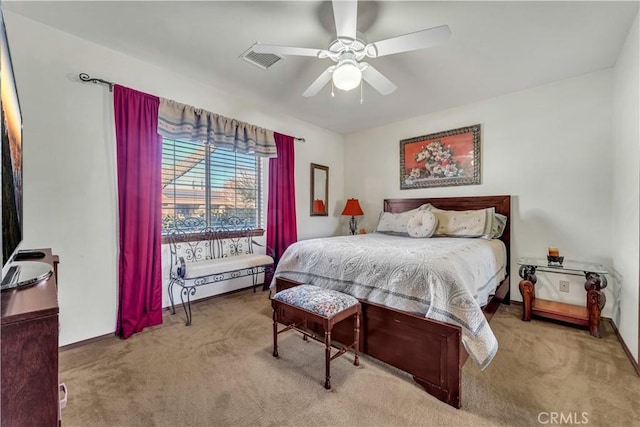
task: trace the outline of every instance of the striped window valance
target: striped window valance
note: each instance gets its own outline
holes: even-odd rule
[[[166,139],[208,142],[212,146],[258,157],[277,157],[277,153],[273,131],[253,125],[234,119],[229,118],[168,99],[160,98],[160,102],[158,118],[158,133]]]

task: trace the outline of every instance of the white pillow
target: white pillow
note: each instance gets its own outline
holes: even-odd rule
[[[441,210],[431,206],[430,211],[434,213],[438,220],[438,225],[435,231],[434,235],[438,236],[461,237],[481,237],[487,239],[491,238],[492,225],[495,212],[495,207],[477,210],[458,211],[452,210],[453,211]]]
[[[407,230],[410,237],[421,238],[430,238],[434,233],[438,224],[438,221],[434,213],[428,210],[422,210],[412,215],[409,220],[407,226]]]
[[[414,213],[418,212],[419,208],[417,208],[412,210],[400,213],[382,212],[379,219],[376,229],[376,232],[386,234],[408,236],[407,227],[409,220]]]
[[[493,217],[490,239],[496,239],[502,236],[507,224],[507,217],[499,213],[495,213]]]

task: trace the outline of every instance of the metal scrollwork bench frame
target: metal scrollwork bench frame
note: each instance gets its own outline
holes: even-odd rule
[[[176,221],[167,236],[169,242],[171,262],[168,290],[172,313],[175,314],[174,294],[173,289],[175,285],[180,286],[180,297],[185,313],[187,326],[192,324],[191,300],[195,295],[198,287],[241,277],[252,276],[252,285],[254,293],[257,285],[258,275],[273,267],[274,259],[270,255],[254,253],[254,245],[263,246],[253,240],[253,227],[249,226],[246,219],[238,217],[226,217],[218,220],[218,225],[214,228],[203,226],[202,218],[188,218]]]

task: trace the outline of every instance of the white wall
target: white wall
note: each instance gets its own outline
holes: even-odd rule
[[[637,361],[639,356],[638,340],[639,292],[640,281],[639,272],[639,264],[640,252],[639,248],[640,230],[639,208],[640,198],[640,151],[639,96],[640,92],[639,81],[640,77],[639,64],[639,18],[636,17],[614,69],[613,106],[613,185],[612,189],[613,197],[613,259],[614,267],[622,276],[620,309],[613,317],[626,344]]]
[[[374,228],[385,198],[429,197],[512,194],[511,249],[511,298],[521,300],[516,260],[523,256],[545,257],[550,244],[556,244],[566,259],[589,260],[611,265],[611,187],[612,183],[611,132],[611,71],[602,71],[448,110],[414,118],[346,136],[345,159],[349,159],[349,167],[345,169],[345,195],[359,197],[366,215],[363,223],[369,229]],[[410,190],[399,190],[399,140],[481,123],[482,185]],[[552,274],[538,274],[537,296],[578,304],[585,304],[584,278]],[[570,294],[559,294],[558,286],[561,279],[571,280]],[[614,305],[613,297],[609,291],[605,314],[610,313]],[[608,290],[616,287],[612,282]]]
[[[115,331],[117,307],[117,229],[115,151],[112,110],[112,97],[107,88],[78,82],[77,73],[84,72],[145,92],[172,99],[287,134],[306,138],[306,143],[296,145],[296,191],[299,239],[335,234],[342,219],[333,213],[342,199],[343,143],[342,136],[289,117],[271,114],[269,107],[249,104],[215,88],[216,81],[209,85],[186,78],[166,68],[159,68],[51,28],[7,11],[5,17],[24,122],[24,206],[25,238],[22,248],[51,247],[61,260],[59,271],[60,346]],[[330,166],[330,211],[334,215],[327,217],[309,217],[310,161]],[[218,289],[227,291],[241,283]],[[182,64],[169,64],[179,68]]]

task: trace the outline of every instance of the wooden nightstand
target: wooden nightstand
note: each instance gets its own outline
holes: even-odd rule
[[[574,261],[566,261],[560,266],[550,266],[545,258],[521,258],[516,262],[520,265],[519,274],[522,279],[518,285],[523,298],[523,321],[530,321],[532,315],[557,320],[589,327],[590,335],[600,338],[600,316],[606,302],[605,294],[601,290],[607,287],[607,281],[605,275],[610,273],[603,265],[591,263]],[[537,270],[545,272],[584,276],[586,280],[584,287],[587,292],[586,305],[580,306],[535,298],[535,286],[537,279],[535,274]]]

